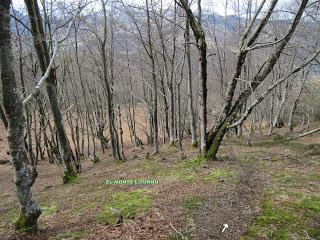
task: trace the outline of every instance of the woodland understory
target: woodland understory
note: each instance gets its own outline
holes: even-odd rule
[[[226,0],[219,2],[177,0],[173,1],[147,0],[138,3],[122,0],[79,0],[69,1],[27,0],[21,1],[1,0],[0,5],[0,177],[2,188],[0,197],[0,239],[260,239],[320,239],[320,211],[319,172],[320,156],[318,136],[320,129],[319,41],[320,31],[320,0]],[[140,179],[160,181],[153,185],[107,185],[107,179],[120,180]],[[228,228],[222,231],[224,224],[228,224]],[[218,11],[219,4],[225,8]]]

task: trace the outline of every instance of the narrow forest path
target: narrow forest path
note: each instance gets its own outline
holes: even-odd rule
[[[259,168],[252,162],[247,162],[243,163],[236,163],[239,168],[239,174],[236,179],[235,183],[227,183],[221,187],[220,191],[215,191],[210,194],[207,201],[195,212],[195,221],[196,227],[194,237],[194,239],[200,239],[204,240],[211,239],[223,240],[228,239],[237,239],[248,227],[257,215],[259,211],[259,202],[262,198],[263,188],[265,185],[266,177],[261,172]],[[224,224],[228,224],[228,229],[227,227],[223,233]]]

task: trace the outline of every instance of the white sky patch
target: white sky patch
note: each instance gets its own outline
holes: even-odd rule
[[[217,13],[224,16],[227,10],[227,15],[233,15],[237,14],[235,8],[239,1],[240,8],[242,8],[246,4],[248,0],[202,0],[202,10],[204,11],[208,11],[212,13]],[[12,0],[14,8],[17,9],[25,8],[24,1],[25,0]],[[143,5],[145,4],[145,0],[126,0],[126,1],[134,3]],[[254,0],[253,3],[253,10],[259,3],[260,5],[261,0]],[[290,1],[291,0],[280,0],[278,4],[280,6]],[[193,2],[195,2],[192,7],[193,11],[197,9],[197,6],[196,1]],[[173,0],[163,0],[164,4],[166,3],[168,4],[173,2]],[[76,0],[64,0],[64,1],[72,3],[73,2],[79,2]],[[243,13],[243,9],[239,11]],[[226,1],[227,3],[227,9],[226,7]],[[269,1],[266,2],[269,3]]]
[[[224,15],[225,13],[225,0],[204,0],[202,4],[203,5],[203,9],[207,9],[211,11],[213,11],[221,15]],[[12,0],[14,8],[16,9],[20,9],[25,7],[24,2],[24,0]],[[140,4],[144,4],[145,1],[143,0],[133,0],[131,1],[135,3],[140,2],[142,3]],[[228,14],[233,14],[233,12],[231,6],[229,6],[228,10]],[[73,2],[72,0],[67,1],[69,2]],[[244,1],[246,0],[240,0],[240,2]],[[195,6],[196,8],[196,3]],[[75,2],[77,1],[73,1]]]

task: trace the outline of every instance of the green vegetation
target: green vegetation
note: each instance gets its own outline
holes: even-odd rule
[[[63,177],[63,183],[66,184],[73,183],[77,182],[77,181],[79,177],[79,176],[73,173],[65,172],[64,176]]]
[[[133,219],[139,213],[143,212],[147,212],[151,206],[152,200],[150,196],[148,196],[145,190],[136,190],[128,192],[123,192],[112,194],[106,202],[105,207],[103,211],[97,215],[97,220],[104,222],[106,224],[112,225],[117,223],[123,219],[127,218],[128,219]]]
[[[280,173],[273,174],[275,181],[274,189],[267,191],[264,199],[261,205],[261,212],[253,224],[248,229],[241,239],[272,239],[276,240],[293,239],[294,235],[298,239],[303,239],[307,236],[312,237],[311,239],[320,239],[320,230],[317,225],[313,224],[315,219],[319,216],[320,210],[320,196],[295,191],[300,184],[291,184],[298,181],[300,175],[285,171]]]
[[[212,171],[207,175],[203,178],[204,181],[209,182],[221,180],[226,180],[231,178],[236,174],[232,171],[227,169],[216,169]]]
[[[42,215],[41,216],[45,218],[49,217],[54,214],[58,212],[59,212],[59,208],[57,204],[53,202],[48,205],[41,205],[40,207],[42,211]]]

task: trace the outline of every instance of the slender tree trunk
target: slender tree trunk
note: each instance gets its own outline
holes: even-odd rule
[[[201,24],[201,0],[198,0],[198,18],[197,20],[186,0],[180,0],[181,5],[184,9],[190,21],[190,25],[194,34],[197,44],[198,53],[199,61],[198,71],[200,84],[199,85],[199,98],[198,102],[199,106],[199,116],[200,126],[199,130],[200,134],[199,138],[200,140],[200,155],[206,155],[207,148],[206,143],[206,138],[207,116],[207,55],[207,47],[206,43],[205,34]]]
[[[75,178],[80,171],[80,163],[76,161],[74,156],[65,130],[57,96],[57,82],[54,70],[52,69],[49,76],[46,81],[46,90],[49,100],[57,133],[60,156],[63,164],[64,170],[63,182],[66,183]],[[45,73],[50,61],[49,52],[46,41],[41,17],[39,8],[37,0],[25,0],[31,26],[33,38],[34,46],[36,50],[40,65],[41,70],[43,74]]]
[[[192,71],[191,67],[192,65],[191,60],[190,43],[191,39],[190,34],[190,21],[188,15],[186,17],[185,42],[186,42],[186,49],[187,65],[188,73],[187,78],[188,98],[188,108],[189,116],[188,114],[190,127],[191,137],[191,145],[195,147],[197,146],[196,133],[195,119],[193,105],[193,94],[192,75]]]
[[[41,210],[32,198],[31,188],[34,183],[37,173],[35,167],[31,168],[28,164],[27,155],[24,143],[24,129],[25,119],[23,113],[23,107],[21,97],[18,93],[13,64],[14,61],[11,44],[10,21],[10,0],[2,0],[0,3],[0,67],[2,87],[2,95],[5,113],[7,117],[8,123],[7,133],[12,165],[14,170],[14,180],[16,191],[20,204],[20,215],[15,225],[17,229],[23,229],[30,232],[33,232],[37,230],[37,220],[41,213]]]
[[[293,116],[297,108],[300,98],[301,95],[303,90],[305,81],[308,75],[308,71],[307,73],[303,72],[302,77],[302,79],[299,88],[297,97],[295,98],[291,108],[290,111],[288,122],[288,132],[291,133],[293,132],[294,125]]]

